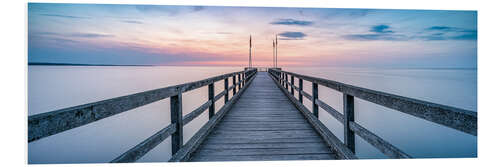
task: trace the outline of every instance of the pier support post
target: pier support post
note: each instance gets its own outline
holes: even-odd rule
[[[208,100],[211,100],[211,104],[209,108],[209,118],[210,120],[213,116],[215,112],[215,108],[214,95],[214,83],[212,83],[208,85]]]
[[[291,89],[291,93],[293,97],[294,95],[294,93],[295,91],[293,86],[295,86],[294,83],[295,79],[293,75],[291,77],[291,86],[292,84]]]
[[[313,115],[318,118],[319,114],[318,109],[318,104],[315,102],[318,98],[318,84],[313,82],[312,85],[312,105]]]
[[[229,96],[228,83],[228,78],[225,78],[224,81],[224,90],[226,93],[224,96],[224,103],[225,105],[228,101]]]
[[[299,90],[301,90],[297,93],[299,93],[299,101],[302,105],[303,103],[303,93],[302,95],[303,87],[303,79],[299,78]]]
[[[182,93],[179,91],[178,95],[172,96],[170,98],[170,104],[171,120],[171,124],[176,124],[176,131],[172,134],[171,138],[172,144],[172,155],[173,155],[182,147],[183,143],[183,132],[182,111]]]
[[[355,139],[354,132],[349,128],[350,126],[350,121],[354,121],[354,97],[350,95],[344,93],[343,96],[344,116],[344,143],[354,154],[355,152]]]
[[[233,81],[233,85],[232,83],[233,87],[233,97],[236,93],[236,75],[233,75],[232,79]]]

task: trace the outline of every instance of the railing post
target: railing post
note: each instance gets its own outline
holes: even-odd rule
[[[285,87],[287,90],[288,92],[288,74],[285,74]]]
[[[280,84],[283,86],[283,79],[282,81],[283,77],[283,73],[282,72],[278,73],[280,74],[279,77],[280,77],[279,80],[280,80]]]
[[[291,93],[293,97],[294,95],[294,93],[295,91],[293,86],[295,86],[294,83],[295,78],[293,77],[295,76],[291,75]]]
[[[299,94],[299,101],[302,105],[303,101],[303,93],[302,95],[303,87],[303,81],[300,77],[299,79],[299,91],[300,89]]]
[[[209,119],[211,119],[213,117],[215,110],[214,93],[214,83],[212,83],[208,85],[208,99],[211,100],[211,104],[209,108]]]
[[[182,147],[183,143],[183,132],[182,111],[182,92],[179,91],[178,95],[172,96],[170,98],[170,104],[171,120],[171,124],[176,124],[176,131],[172,134],[171,138],[172,146],[172,155],[173,155]]]
[[[285,74],[283,72],[281,78],[282,76],[282,82],[281,83],[284,88],[285,86],[285,80],[284,82]]]
[[[244,87],[247,81],[247,76],[245,70],[243,73],[242,71],[242,76],[243,80],[242,78],[243,82],[242,81],[243,85]]]
[[[354,97],[350,95],[344,93],[343,96],[344,116],[344,143],[354,154],[355,152],[355,139],[354,132],[349,128],[350,126],[349,122],[352,121],[354,121]]]
[[[241,74],[238,74],[238,90],[242,89],[241,88]]]
[[[224,90],[226,93],[224,96],[224,103],[225,105],[228,101],[229,97],[228,82],[228,78],[225,78],[224,81]]]
[[[313,82],[312,87],[312,105],[313,115],[318,118],[319,114],[318,113],[318,106],[315,102],[317,98],[318,100],[318,84]]]
[[[233,85],[232,83],[233,87],[233,97],[236,93],[236,75],[233,75],[232,79],[233,81]]]

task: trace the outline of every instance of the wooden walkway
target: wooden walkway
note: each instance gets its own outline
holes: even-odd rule
[[[285,95],[277,86],[273,81],[267,72],[258,72],[256,77],[253,82],[210,134],[207,138],[191,157],[190,161],[240,161],[263,160],[309,160],[334,159],[335,157],[330,150],[324,141]]]
[[[198,161],[302,160],[339,159],[359,159],[356,155],[355,135],[370,144],[389,158],[413,158],[411,156],[356,122],[354,118],[355,114],[354,98],[363,100],[406,114],[472,135],[477,137],[477,116],[476,112],[354,86],[331,80],[284,71],[279,68],[246,68],[242,71],[229,73],[191,82],[132,94],[28,116],[28,143],[100,120],[121,113],[168,98],[170,102],[171,123],[109,162],[117,163],[135,162],[170,136],[172,152],[169,162]],[[208,100],[185,116],[183,109],[183,94],[204,87],[208,88]],[[319,98],[319,86],[342,93],[343,99],[342,113]],[[208,111],[209,120],[187,141],[183,142],[183,127],[206,111]],[[320,108],[343,125],[343,141],[334,135],[319,119]],[[223,92],[215,92],[214,85],[218,82],[224,82]],[[216,112],[215,103],[219,100],[224,101],[224,105]],[[311,92],[304,91],[304,81],[311,83]],[[304,100],[310,101],[311,110],[304,106]],[[231,92],[233,97],[229,98]]]

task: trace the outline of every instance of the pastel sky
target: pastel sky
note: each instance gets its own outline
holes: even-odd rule
[[[279,39],[278,57],[280,66],[341,66],[364,67],[413,67],[436,68],[477,68],[477,11],[405,10],[355,9],[315,8],[230,7],[196,6],[134,5],[74,4],[28,3],[28,62],[70,63],[93,64],[181,65],[244,66],[248,64],[248,37],[252,34],[254,66],[270,66],[272,62],[272,40],[277,34]]]

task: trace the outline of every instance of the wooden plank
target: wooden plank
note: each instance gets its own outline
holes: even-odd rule
[[[190,160],[195,162],[200,161],[258,161],[285,160],[326,160],[333,159],[335,158],[333,154],[299,154],[295,155],[291,154],[285,154],[281,155],[261,155],[239,156],[230,155],[218,156],[212,156],[196,157]]]
[[[234,137],[236,136],[230,137],[211,137],[209,136],[205,142],[204,143],[204,144],[217,143],[264,143],[274,143],[295,142],[315,142],[315,143],[319,142],[323,142],[323,140],[322,139],[315,136],[313,137],[305,137],[285,138],[248,138]]]
[[[111,163],[118,163],[135,162],[159,144],[176,131],[177,127],[176,128],[177,124],[170,124],[170,125],[164,128],[153,135],[134,147],[129,150],[118,157],[112,160]]]
[[[312,100],[311,98],[312,104],[311,102],[312,106],[313,114],[315,117],[319,117],[319,112],[318,105],[315,103],[314,102],[317,98],[318,100],[318,85],[317,83],[313,83],[312,86]]]
[[[176,130],[172,135],[171,139],[172,147],[172,155],[176,153],[183,145],[183,122],[182,117],[183,119],[182,112],[182,94],[180,91],[177,96],[172,96],[170,99],[170,106],[171,120],[171,124],[175,124],[176,126]]]
[[[311,101],[312,101],[312,96],[306,92],[302,90],[300,91],[302,94],[302,95]]]
[[[214,102],[218,101],[218,100],[224,96],[224,98],[227,94],[227,91],[222,91],[222,92],[215,96],[214,98]]]
[[[224,143],[206,144],[202,146],[202,148],[207,149],[240,149],[261,148],[325,148],[322,146],[322,142],[287,142],[285,143],[244,143],[234,144]]]
[[[271,127],[269,128],[278,127],[312,127],[308,124],[305,124],[301,122],[297,122],[285,124],[279,123],[269,123],[251,122],[247,123],[229,122],[221,122],[221,123],[217,125],[221,128],[230,127],[241,127],[254,128]]]
[[[228,90],[229,92],[228,85],[228,78],[225,78],[224,81],[224,90],[223,92],[225,93],[224,98],[224,104],[226,104],[228,102],[229,98]]]
[[[344,124],[344,118],[343,114],[342,114],[327,104],[323,102],[319,99],[317,99],[315,100],[316,104],[317,104],[328,113],[338,120],[340,123]]]
[[[355,139],[354,132],[349,128],[350,126],[350,122],[354,121],[354,97],[350,95],[346,94],[343,94],[343,98],[344,116],[344,143],[354,154],[355,152]]]
[[[299,78],[299,87],[297,91],[299,92],[299,102],[302,103],[303,103],[303,93],[302,95],[303,87],[303,79]]]
[[[282,131],[247,131],[243,132],[237,131],[224,131],[216,130],[211,133],[211,136],[216,137],[234,136],[243,137],[251,137],[255,136],[256,138],[261,137],[292,137],[297,136],[295,137],[306,136],[317,136],[317,133],[313,130],[302,130]]]
[[[216,100],[214,98],[214,83],[212,83],[208,85],[208,99],[210,103],[209,110],[209,119],[212,118],[215,112],[215,102]]]
[[[276,84],[304,116],[308,121],[320,135],[326,142],[332,151],[332,152],[337,153],[337,157],[341,158],[342,159],[357,159],[357,158],[352,151],[347,148],[331,131],[319,121],[317,117],[316,117],[302,104],[294,97],[287,93],[286,92],[285,88],[278,84],[278,80],[276,78],[272,78]]]
[[[266,73],[259,73],[254,81],[233,107],[215,128],[192,157],[194,159],[202,157],[210,157],[220,155],[244,155],[253,156],[257,154],[266,154],[270,157],[285,153],[289,156],[297,154],[311,155],[320,150],[322,154],[328,154],[327,159],[335,158],[331,151],[318,134],[280,90],[276,86]]]
[[[187,124],[200,115],[208,108],[213,104],[211,100],[209,100],[199,107],[183,117],[182,121],[184,126],[185,125]]]
[[[254,127],[236,126],[232,126],[230,127],[220,127],[217,129],[224,131],[281,131],[300,130],[313,130],[312,127],[303,127],[305,126],[293,127],[288,126],[286,127],[262,127],[258,128]]]
[[[386,107],[420,118],[436,123],[476,136],[477,136],[477,112],[466,110],[444,105],[434,103],[401,96],[354,86],[330,80],[308,76],[279,70],[274,70],[275,73],[278,72],[292,75],[299,78],[325,86],[346,94]]]
[[[366,141],[386,155],[391,158],[413,158],[401,150],[371,132],[360,125],[356,123],[351,121],[350,124],[350,130],[354,131],[355,133]]]
[[[255,149],[200,149],[197,153],[198,155],[203,156],[207,156],[228,155],[276,155],[283,154],[287,155],[292,154],[311,154],[332,153],[325,147],[310,147],[306,148],[277,148]]]
[[[173,155],[169,162],[178,162],[185,161],[189,160],[191,156],[194,152],[207,137],[212,131],[215,126],[232,107],[232,106],[241,96],[249,86],[255,77],[255,72],[252,72],[247,75],[249,77],[248,82],[238,93],[229,100],[227,104],[226,104],[203,126],[191,138],[179,151]]]

